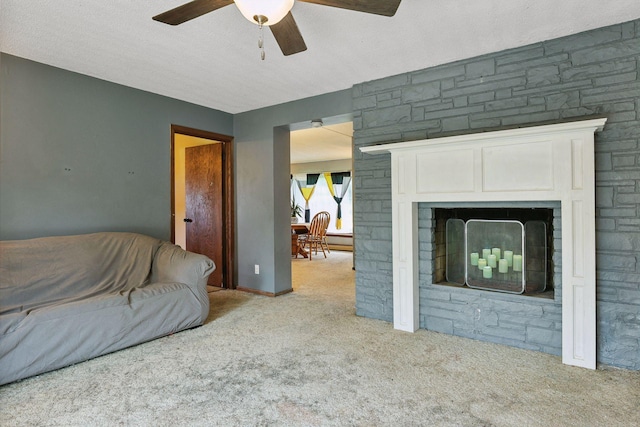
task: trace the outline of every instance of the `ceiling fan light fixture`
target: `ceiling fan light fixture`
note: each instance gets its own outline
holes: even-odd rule
[[[235,4],[246,19],[256,24],[268,26],[276,24],[286,16],[292,8],[295,0],[234,0]]]

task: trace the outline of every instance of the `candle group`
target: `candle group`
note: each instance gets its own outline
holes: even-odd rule
[[[522,255],[514,255],[513,251],[509,250],[503,250],[500,248],[483,248],[481,252],[483,258],[480,258],[480,252],[470,252],[470,264],[473,266],[477,266],[481,272],[482,270],[483,278],[493,278],[493,269],[497,268],[499,273],[508,274],[509,268],[513,268],[513,272],[521,272],[523,268],[523,259]]]

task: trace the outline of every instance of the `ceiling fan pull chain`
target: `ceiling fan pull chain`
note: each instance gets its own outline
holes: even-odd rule
[[[264,34],[262,21],[259,21],[259,28],[260,34],[259,32],[258,46],[260,50],[260,54],[261,60],[264,60],[265,58],[264,43],[264,39],[263,34]]]

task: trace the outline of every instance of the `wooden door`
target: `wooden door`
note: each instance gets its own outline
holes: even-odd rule
[[[212,286],[223,287],[224,255],[224,225],[223,162],[223,143],[211,143],[213,144],[185,148],[185,162],[186,226],[186,250],[208,256],[214,261],[216,268],[209,278],[208,284]]]

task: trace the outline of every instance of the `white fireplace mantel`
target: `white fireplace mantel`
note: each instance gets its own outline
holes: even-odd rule
[[[361,147],[361,152],[374,154],[391,152],[392,171],[393,308],[395,329],[413,332],[419,328],[417,203],[422,202],[500,202],[559,201],[561,206],[562,248],[562,361],[566,364],[595,369],[596,363],[595,193],[594,134],[605,126],[606,118],[557,124],[398,143]]]

